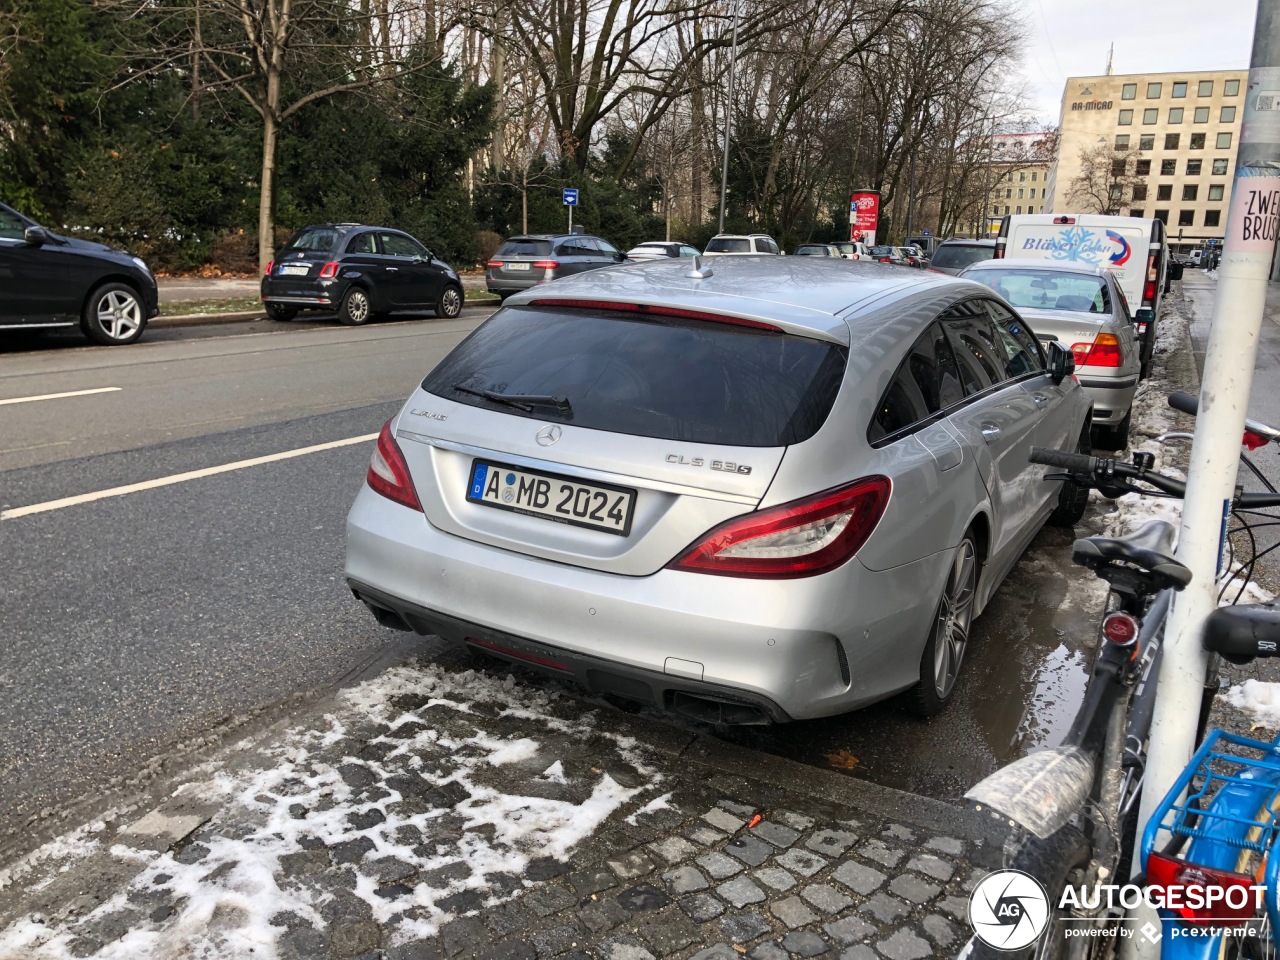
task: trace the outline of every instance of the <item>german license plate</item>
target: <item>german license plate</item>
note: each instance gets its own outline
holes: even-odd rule
[[[466,499],[471,502],[526,515],[624,536],[630,533],[636,493],[633,489],[593,482],[589,483],[552,474],[478,460],[474,460]]]
[[[530,264],[527,262],[509,262],[505,265],[507,270],[526,271],[530,270]]]
[[[303,264],[288,264],[280,267],[279,272],[280,275],[307,275],[310,269],[309,265]]]

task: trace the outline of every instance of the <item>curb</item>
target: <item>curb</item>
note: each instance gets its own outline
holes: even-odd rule
[[[175,327],[239,323],[263,320],[267,319],[265,312],[260,310],[243,312],[172,315],[161,314],[151,319],[148,325],[158,325],[166,327]],[[476,310],[498,305],[498,301],[487,301],[479,303],[464,304],[463,311]],[[437,317],[423,317],[424,320],[437,320]]]

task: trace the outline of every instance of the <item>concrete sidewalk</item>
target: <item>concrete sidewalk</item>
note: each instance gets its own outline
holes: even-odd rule
[[[720,743],[672,725],[564,696],[554,686],[519,683],[500,667],[482,671],[417,662],[398,667],[219,755],[184,778],[161,805],[114,812],[55,841],[0,874],[0,958],[272,957],[479,958],[642,960],[668,958],[782,960],[787,957],[910,960],[953,953],[968,935],[967,893],[999,860],[1000,838],[988,835],[989,821],[961,809]],[[921,736],[947,736],[946,727],[922,724]]]

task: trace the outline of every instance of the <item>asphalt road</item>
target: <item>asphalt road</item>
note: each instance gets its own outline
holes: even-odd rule
[[[0,858],[58,825],[40,813],[83,802],[79,813],[105,805],[104,792],[132,787],[174,752],[201,747],[212,734],[248,718],[279,715],[293,704],[418,650],[446,656],[439,642],[383,630],[350,595],[342,580],[344,516],[365,473],[373,435],[438,359],[485,315],[470,311],[457,321],[405,321],[348,329],[320,322],[226,324],[151,331],[143,342],[126,348],[93,348],[71,334],[8,343],[0,356],[0,624]],[[976,626],[963,686],[949,712],[929,723],[916,722],[891,703],[829,721],[723,732],[727,739],[898,787],[952,800],[994,767],[1060,737],[1081,695],[1093,622],[1080,612],[1098,604],[1097,584],[1065,563],[1068,535],[1046,529]],[[117,496],[85,500],[85,494],[345,440],[352,443]],[[22,516],[22,508],[69,498],[72,502]],[[12,404],[4,400],[76,393]]]

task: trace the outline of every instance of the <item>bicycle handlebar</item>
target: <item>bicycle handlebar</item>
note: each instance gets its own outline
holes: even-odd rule
[[[1178,391],[1169,394],[1167,400],[1170,407],[1181,412],[1194,416],[1198,415],[1198,398],[1184,392]],[[1270,442],[1280,439],[1280,431],[1262,422],[1246,418],[1244,425],[1246,431],[1262,438],[1263,443]]]
[[[1073,473],[1085,474],[1092,476],[1099,464],[1099,459],[1091,456],[1071,452],[1032,447],[1029,457],[1030,463],[1058,467]]]

